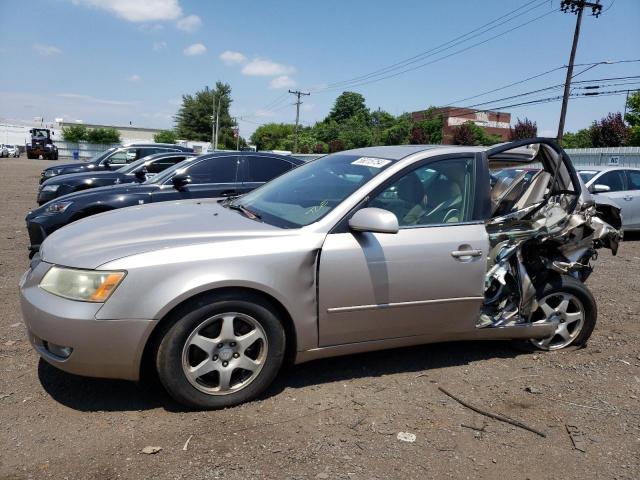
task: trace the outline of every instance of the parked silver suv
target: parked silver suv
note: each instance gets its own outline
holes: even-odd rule
[[[375,147],[336,153],[298,167],[248,194],[234,199],[181,201],[130,207],[78,221],[49,235],[20,284],[23,315],[33,347],[49,363],[75,374],[137,380],[144,365],[153,367],[167,391],[178,401],[199,408],[225,408],[254,398],[272,382],[286,357],[298,362],[344,354],[449,340],[519,339],[542,351],[585,344],[594,329],[597,311],[594,298],[582,282],[589,274],[596,247],[618,248],[619,209],[606,205],[597,208],[563,151],[552,140],[532,139],[487,149],[483,147],[420,146]],[[524,171],[491,187],[490,170],[534,162],[544,167],[532,176]]]

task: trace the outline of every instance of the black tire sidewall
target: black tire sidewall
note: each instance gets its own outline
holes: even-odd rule
[[[175,400],[192,408],[205,409],[213,409],[229,407],[252,400],[268,387],[276,376],[282,364],[286,346],[284,329],[281,323],[267,304],[258,301],[233,298],[219,298],[214,300],[201,300],[176,313],[175,321],[165,333],[160,342],[156,357],[156,366],[159,379],[166,390]],[[249,315],[259,322],[266,334],[268,343],[267,357],[263,368],[251,383],[239,391],[226,395],[209,395],[198,390],[188,381],[182,370],[182,353],[185,342],[194,329],[211,316],[227,312],[237,312]]]

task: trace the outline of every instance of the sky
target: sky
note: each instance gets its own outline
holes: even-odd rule
[[[301,107],[301,122],[307,126],[325,117],[343,89],[363,94],[370,109],[381,108],[395,114],[420,110],[432,105],[469,106],[563,83],[576,19],[575,14],[559,12],[560,0],[392,0],[252,1],[246,0],[0,0],[0,14],[4,24],[0,33],[0,121],[28,121],[41,116],[49,123],[57,118],[88,123],[170,128],[183,96],[223,80],[232,86],[232,114],[238,117],[241,135],[248,137],[260,123],[295,121],[294,97],[286,92],[290,89],[310,92]],[[640,60],[640,0],[602,0],[603,14],[598,18],[585,14],[576,59],[576,73],[599,61]],[[593,120],[624,108],[625,95],[571,99],[565,125],[570,132],[589,126]],[[514,119],[527,117],[537,122],[540,135],[554,136],[557,128],[560,102],[506,108]],[[581,80],[640,76],[640,62],[599,64],[574,79]],[[563,94],[559,88],[524,97],[508,99],[479,108],[490,108]],[[595,81],[606,91],[640,88],[640,82],[632,80]],[[518,85],[466,101],[460,100],[549,71],[554,71]],[[358,83],[338,83],[364,76]],[[410,61],[393,70],[394,63]],[[366,76],[386,68],[377,76]],[[588,92],[578,87],[573,93]]]

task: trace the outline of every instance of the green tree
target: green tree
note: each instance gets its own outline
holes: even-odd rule
[[[565,133],[562,140],[562,148],[589,148],[594,147],[592,143],[589,129],[582,129],[574,133],[570,132]]]
[[[373,145],[380,145],[384,143],[383,138],[383,132],[393,126],[396,122],[396,117],[385,111],[379,108],[370,114],[373,140]]]
[[[293,135],[295,126],[291,124],[277,123],[268,123],[258,127],[251,136],[250,140],[256,146],[258,150],[285,150],[284,146],[287,138]]]
[[[235,149],[236,143],[233,129],[236,125],[229,113],[229,108],[232,102],[231,95],[231,88],[227,83],[216,82],[216,86],[213,90],[206,87],[192,95],[186,94],[182,96],[182,105],[175,117],[177,136],[186,140],[211,141],[214,116],[214,107],[220,105],[219,114],[218,148],[227,149]]]
[[[402,114],[396,118],[395,123],[391,126],[383,131],[382,136],[382,140],[385,145],[394,145],[409,144],[409,137],[413,122],[409,114]]]
[[[176,134],[173,130],[162,130],[154,135],[154,142],[159,143],[175,144],[178,138]]]
[[[120,134],[115,128],[109,127],[104,128],[100,127],[99,128],[89,129],[86,135],[86,139],[89,143],[102,144],[109,144],[120,143],[121,139]]]
[[[349,118],[345,121],[341,123],[338,138],[341,142],[344,149],[350,149],[371,146],[373,139],[372,130],[369,123],[368,113],[362,111],[357,114]]]
[[[63,140],[76,143],[80,141],[86,140],[87,136],[87,126],[80,124],[76,125],[72,125],[68,127],[63,127],[62,130]]]
[[[339,123],[358,115],[364,115],[368,123],[370,114],[365,102],[365,98],[361,94],[347,91],[338,96],[326,120],[333,120]]]
[[[435,107],[430,107],[424,114],[425,118],[417,121],[413,121],[413,125],[410,134],[409,143],[414,144],[440,144],[442,140],[443,116],[437,113]]]
[[[630,95],[627,101],[627,112],[624,118],[628,124],[632,127],[640,126],[640,89]]]

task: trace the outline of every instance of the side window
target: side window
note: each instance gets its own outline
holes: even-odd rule
[[[627,170],[628,190],[640,190],[640,171],[632,170]]]
[[[188,168],[186,174],[190,176],[192,184],[223,183],[235,183],[237,176],[237,169],[239,161],[239,157],[235,156],[227,157],[215,157],[204,160]]]
[[[138,148],[137,151],[137,155],[136,159],[143,158],[149,155],[150,155],[158,153],[163,153],[167,150],[153,147],[146,147],[142,148]]]
[[[135,160],[136,156],[136,148],[129,148],[127,149],[122,149],[116,150],[114,154],[109,157],[108,160],[111,165],[123,165],[129,163],[134,160]]]
[[[266,182],[288,171],[292,168],[292,164],[289,162],[281,159],[269,157],[261,157],[247,156],[245,162],[248,169],[247,182]]]
[[[621,170],[615,170],[604,174],[599,178],[595,180],[595,184],[609,186],[611,192],[624,191],[624,172]]]
[[[387,187],[369,202],[369,206],[389,210],[395,214],[401,227],[431,225],[463,222],[471,219],[473,187],[473,164],[471,159],[452,159],[426,164],[406,174]]]
[[[151,174],[156,174],[161,172],[167,168],[172,166],[184,160],[187,157],[169,157],[163,158],[153,161],[146,166],[147,172]]]

